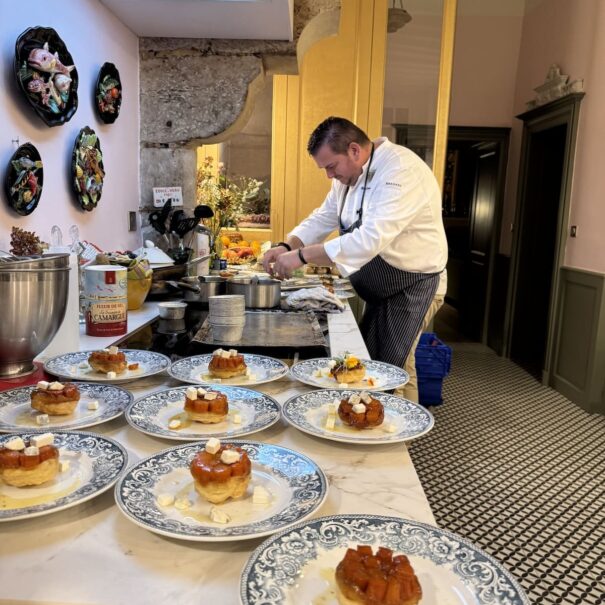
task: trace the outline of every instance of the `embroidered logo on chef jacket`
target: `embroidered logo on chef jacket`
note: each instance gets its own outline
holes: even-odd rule
[[[385,186],[388,186],[400,188],[403,186],[400,183],[388,181],[385,184]]]

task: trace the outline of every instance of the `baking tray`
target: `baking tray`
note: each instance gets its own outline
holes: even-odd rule
[[[290,347],[295,348],[317,346],[324,346],[328,344],[314,312],[252,311],[245,311],[246,322],[241,340],[236,343],[228,343],[232,345],[251,347]],[[206,319],[192,340],[206,344],[227,344],[219,341],[215,341],[212,335],[212,327]]]

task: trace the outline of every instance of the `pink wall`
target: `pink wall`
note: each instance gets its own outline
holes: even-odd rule
[[[2,85],[0,89],[0,174],[3,180],[8,162],[17,147],[10,141],[19,137],[20,143],[30,142],[38,148],[44,163],[44,188],[38,208],[29,217],[21,217],[8,207],[3,190],[0,194],[0,249],[8,249],[10,229],[13,225],[35,231],[43,240],[48,241],[52,224],[58,224],[65,234],[71,224],[79,225],[81,237],[97,243],[105,249],[137,248],[140,244],[140,232],[129,233],[127,229],[127,210],[139,210],[139,165],[138,38],[96,0],[51,3],[38,0],[23,2],[1,1],[0,5],[0,34],[2,58]],[[35,26],[49,26],[57,30],[73,57],[79,74],[79,109],[67,124],[49,129],[20,96],[13,74],[14,42],[25,29]],[[102,197],[97,208],[91,212],[82,212],[75,204],[68,173],[74,141],[80,129],[88,124],[100,137],[106,175]],[[120,116],[113,125],[104,125],[95,115],[92,102],[93,89],[100,66],[106,61],[114,63],[120,72],[124,95]]]
[[[605,101],[605,74],[602,69],[605,59],[605,4],[600,0],[548,0],[529,2],[523,24],[513,110],[515,115],[526,111],[526,102],[535,97],[533,89],[544,81],[550,65],[556,63],[572,80],[584,78],[586,96],[582,102],[572,189],[570,222],[578,226],[578,239],[567,239],[565,263],[570,266],[601,272],[605,272],[605,246],[602,242],[602,226],[605,222],[605,205],[598,192],[605,191],[605,172],[602,168],[603,149],[602,136],[605,124],[602,107]],[[510,253],[512,238],[510,225],[514,219],[522,123],[514,119],[500,251]]]
[[[450,109],[450,124],[460,126],[510,127],[514,96],[515,80],[521,35],[522,15],[466,15],[462,12],[458,14],[453,68],[451,104]],[[461,1],[461,12],[465,4]]]

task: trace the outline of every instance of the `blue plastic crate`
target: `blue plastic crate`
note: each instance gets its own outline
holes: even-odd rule
[[[437,405],[443,403],[442,394],[442,380],[449,373],[451,365],[451,348],[438,339],[434,333],[422,333],[415,353],[419,398],[419,402],[424,405]]]

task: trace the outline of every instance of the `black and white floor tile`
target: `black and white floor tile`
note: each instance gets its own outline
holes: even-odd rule
[[[501,561],[519,580],[533,603],[542,605],[559,604],[590,605],[605,604],[605,417],[587,413],[555,391],[542,385],[515,364],[478,345],[454,344],[452,370],[443,387],[444,404],[431,408],[436,418],[435,428],[430,434],[414,443],[410,452],[439,526],[464,535]]]

